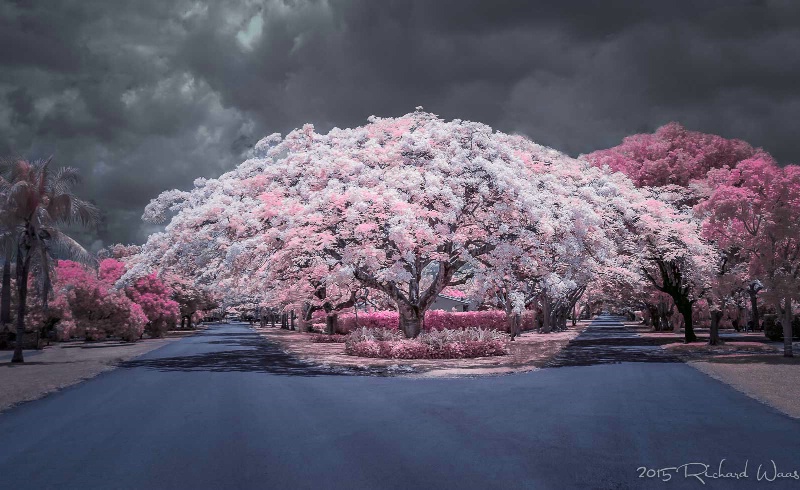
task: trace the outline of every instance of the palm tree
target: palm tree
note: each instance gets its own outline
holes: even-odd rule
[[[2,289],[0,293],[0,328],[5,329],[10,322],[11,298],[11,262],[13,257],[14,243],[14,239],[12,219],[12,212],[6,212],[7,192],[10,187],[8,181],[0,174],[0,251],[3,262],[2,285]],[[10,169],[11,161],[3,159],[0,163],[0,168],[3,171]]]
[[[79,181],[78,170],[64,166],[52,174],[49,169],[50,159],[32,162],[20,160],[5,166],[7,177],[0,182],[0,194],[3,198],[2,208],[7,222],[4,226],[12,234],[16,261],[16,284],[18,299],[18,306],[16,322],[16,344],[12,362],[24,362],[22,350],[29,274],[33,273],[38,287],[41,292],[43,307],[47,309],[54,255],[61,257],[68,256],[83,262],[92,262],[92,257],[81,245],[57,228],[61,225],[77,223],[87,226],[96,222],[98,213],[93,205],[76,197],[72,191]]]

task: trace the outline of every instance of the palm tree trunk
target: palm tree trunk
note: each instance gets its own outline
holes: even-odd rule
[[[24,363],[23,351],[23,347],[25,328],[25,322],[28,274],[28,270],[30,262],[29,252],[23,262],[21,250],[18,250],[17,257],[17,273],[18,307],[16,323],[16,340],[14,353],[11,362],[14,363]]]
[[[11,271],[10,256],[7,255],[4,260],[2,282],[2,298],[0,298],[0,324],[5,325],[10,323],[11,295]]]

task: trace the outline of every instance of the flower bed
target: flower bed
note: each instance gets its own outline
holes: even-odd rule
[[[410,359],[458,359],[507,355],[508,351],[505,334],[499,331],[476,328],[453,330],[439,330],[422,332],[416,339],[405,339],[401,332],[395,329],[375,328],[371,329],[363,327],[350,333],[345,339],[345,353],[353,356],[377,358]]]

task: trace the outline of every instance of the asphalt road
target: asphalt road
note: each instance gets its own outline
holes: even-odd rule
[[[126,366],[69,389],[0,414],[0,489],[319,489],[630,488],[800,488],[799,480],[757,481],[758,464],[766,464],[772,477],[772,459],[780,472],[800,471],[800,423],[763,405],[646,345],[638,345],[612,318],[598,321],[550,367],[534,373],[487,378],[425,379],[338,375],[294,361],[242,325],[220,325],[152,352]],[[722,459],[724,472],[742,472],[747,459],[747,477],[739,480],[684,476],[703,472],[699,464],[665,472],[649,479],[646,471],[698,462],[710,465],[709,474],[714,473]]]

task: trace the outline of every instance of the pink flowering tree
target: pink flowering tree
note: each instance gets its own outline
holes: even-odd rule
[[[791,326],[794,315],[793,305],[800,279],[800,167],[791,165],[780,168],[769,155],[762,153],[740,163],[734,168],[723,168],[709,173],[710,194],[707,200],[698,206],[698,210],[706,215],[704,230],[707,236],[731,251],[738,262],[746,263],[750,277],[756,279],[748,285],[748,291],[753,298],[759,291],[754,285],[765,286],[761,296],[774,305],[777,311],[784,314],[782,320],[785,356],[792,357]]]
[[[152,337],[162,337],[169,327],[176,325],[179,314],[179,304],[171,298],[174,293],[154,272],[137,279],[123,290],[131,301],[140,306],[148,320],[145,331]],[[126,266],[124,262],[111,258],[100,261],[99,268],[99,280],[105,284],[112,289],[126,271]]]
[[[757,151],[745,142],[687,130],[674,122],[659,128],[654,134],[642,134],[626,137],[620,145],[610,149],[597,151],[582,157],[594,165],[625,173],[639,186],[651,188],[656,199],[679,210],[682,216],[678,222],[668,218],[665,222],[682,224],[664,232],[652,230],[656,233],[670,235],[673,239],[650,241],[666,247],[661,251],[649,246],[653,267],[646,275],[655,288],[671,296],[685,320],[687,342],[693,340],[691,307],[702,297],[712,292],[712,283],[725,283],[728,279],[716,277],[720,271],[728,273],[733,270],[729,265],[716,269],[708,263],[720,264],[720,255],[709,254],[691,255],[700,251],[693,235],[699,228],[701,219],[690,207],[701,204],[708,194],[708,174],[716,169],[730,168],[755,155]],[[718,297],[716,301],[709,295],[712,315],[718,313],[729,297]],[[665,252],[674,258],[675,245],[682,241],[686,246],[680,258],[665,259]]]
[[[675,121],[659,128],[652,134],[638,134],[626,137],[620,145],[609,149],[596,151],[584,157],[594,165],[600,167],[607,166],[613,171],[621,172],[629,176],[637,186],[656,187],[675,186],[687,188],[697,181],[704,180],[709,170],[726,166],[733,167],[739,162],[753,156],[757,152],[749,144],[740,140],[722,138],[720,136],[689,131]]]
[[[171,274],[164,275],[164,282],[172,292],[172,298],[178,306],[181,323],[181,328],[193,328],[193,323],[199,320],[198,313],[216,309],[219,305],[219,301],[215,298],[213,294],[202,288],[197,287],[191,280]]]

